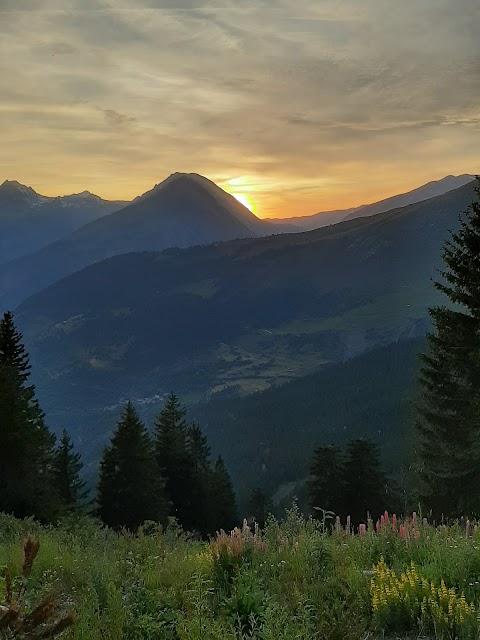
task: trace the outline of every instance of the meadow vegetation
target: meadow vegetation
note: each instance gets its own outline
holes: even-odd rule
[[[62,637],[74,640],[272,640],[355,639],[388,637],[477,638],[480,634],[480,531],[469,521],[435,525],[415,515],[403,521],[386,513],[378,522],[371,521],[354,530],[349,522],[334,521],[326,511],[321,520],[304,519],[294,504],[281,523],[269,516],[264,530],[247,527],[219,534],[208,541],[196,541],[188,537],[172,520],[166,529],[148,522],[135,533],[112,531],[91,518],[72,517],[53,527],[4,515],[0,517],[0,563],[6,576],[22,576],[23,559],[21,542],[27,534],[39,542],[39,551],[25,583],[25,612],[46,598],[54,601],[57,610],[74,615],[75,623],[63,631]],[[0,616],[0,638],[18,638],[31,636],[2,635]]]

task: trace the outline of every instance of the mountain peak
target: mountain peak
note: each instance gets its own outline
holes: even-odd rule
[[[6,180],[0,185],[0,189],[5,190],[11,191],[28,192],[35,192],[32,188],[22,184],[15,180]]]
[[[23,200],[27,199],[31,201],[34,200],[39,200],[43,198],[30,187],[22,184],[15,180],[5,180],[0,186],[0,195],[6,196],[7,198],[12,199],[18,200],[23,199]]]

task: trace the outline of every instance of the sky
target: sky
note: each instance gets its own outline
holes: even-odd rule
[[[480,6],[476,0],[129,0],[0,0],[0,179],[18,180],[45,195],[62,195],[87,189],[108,199],[132,199],[176,171],[201,173],[244,201],[260,217],[304,215],[376,201],[449,174],[480,173]]]

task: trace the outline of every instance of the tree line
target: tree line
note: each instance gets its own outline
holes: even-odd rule
[[[365,522],[368,514],[375,520],[387,509],[397,511],[401,509],[399,493],[393,482],[382,470],[379,447],[369,439],[355,439],[348,443],[345,451],[336,445],[320,446],[314,451],[309,480],[307,482],[308,499],[311,515],[321,520],[325,511],[344,517],[349,516],[354,524]]]
[[[185,418],[186,413],[175,394],[171,393],[155,422],[153,434],[149,433],[139,418],[131,402],[126,404],[121,418],[101,461],[98,488],[98,513],[104,522],[111,527],[126,527],[133,530],[147,520],[164,523],[172,515],[185,530],[195,531],[204,536],[221,529],[232,529],[237,523],[237,508],[232,484],[221,455],[212,466],[208,443],[199,426],[194,423],[188,424]]]
[[[220,455],[212,465],[209,444],[198,425],[187,423],[185,410],[172,392],[155,422],[153,433],[149,433],[139,418],[132,403],[128,402],[102,457],[95,504],[88,500],[89,492],[82,477],[82,461],[65,429],[57,444],[55,435],[46,426],[44,414],[36,398],[34,385],[29,384],[30,368],[29,358],[11,312],[6,312],[0,321],[0,510],[22,518],[33,516],[43,522],[53,522],[67,514],[93,513],[99,516],[109,527],[134,529],[147,520],[165,523],[173,516],[185,530],[195,531],[204,536],[217,530],[233,528],[237,522],[236,500],[230,477]]]

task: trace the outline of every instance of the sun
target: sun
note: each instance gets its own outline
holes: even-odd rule
[[[231,193],[232,196],[236,199],[242,204],[249,209],[252,213],[256,214],[256,204],[250,195],[245,193]]]

